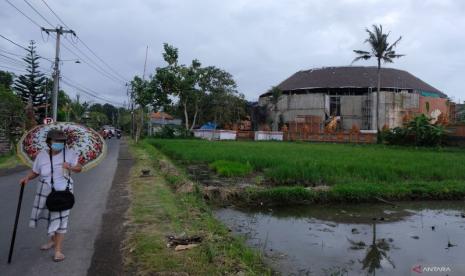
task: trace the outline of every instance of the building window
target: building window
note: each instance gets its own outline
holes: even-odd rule
[[[330,99],[330,116],[340,116],[341,114],[340,97],[341,96],[331,96]]]

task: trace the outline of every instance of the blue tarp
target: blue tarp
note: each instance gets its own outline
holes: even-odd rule
[[[200,127],[200,129],[209,129],[213,130],[217,128],[217,124],[210,122],[209,122],[205,124]]]
[[[428,97],[439,98],[442,97],[438,94],[434,92],[432,92],[420,90],[420,91],[421,96]]]

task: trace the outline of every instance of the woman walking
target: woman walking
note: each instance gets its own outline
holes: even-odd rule
[[[45,251],[54,248],[55,251],[53,260],[57,262],[63,261],[66,258],[62,252],[62,247],[64,235],[67,231],[70,210],[54,211],[49,211],[46,204],[47,198],[53,190],[58,191],[64,191],[68,188],[72,193],[73,189],[73,182],[70,176],[70,172],[77,173],[83,169],[78,162],[78,155],[75,151],[66,148],[66,136],[63,131],[52,129],[47,134],[47,144],[49,149],[40,152],[35,159],[32,170],[25,177],[20,180],[20,183],[25,185],[31,180],[40,176],[40,181],[38,184],[33,207],[29,224],[30,227],[35,228],[39,220],[46,220],[48,223],[47,232],[50,237],[50,241],[42,246],[40,249]]]

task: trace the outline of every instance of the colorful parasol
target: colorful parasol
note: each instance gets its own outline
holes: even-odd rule
[[[36,156],[43,150],[48,150],[46,139],[48,131],[52,129],[56,129],[64,131],[67,136],[67,147],[72,149],[79,154],[79,162],[83,167],[83,171],[88,170],[96,166],[105,158],[107,147],[104,138],[96,131],[88,127],[76,123],[66,122],[58,122],[56,123],[36,126],[23,135],[19,141],[17,147],[17,153],[20,159],[27,165],[31,167]]]

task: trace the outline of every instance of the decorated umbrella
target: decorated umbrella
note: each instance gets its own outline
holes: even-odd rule
[[[83,171],[91,169],[101,162],[104,158],[107,150],[105,141],[99,133],[88,127],[76,123],[64,122],[60,122],[56,123],[36,126],[22,136],[18,143],[17,149],[18,157],[31,168],[35,158],[42,150],[48,150],[48,147],[46,143],[46,137],[49,130],[55,129],[64,131],[67,137],[67,147],[72,149],[79,154],[79,162],[83,167]]]
[[[19,157],[27,166],[32,167],[34,160],[39,153],[44,150],[48,150],[48,146],[46,143],[47,132],[53,129],[64,131],[67,137],[67,148],[73,149],[79,156],[78,162],[83,166],[83,171],[91,169],[100,163],[106,156],[107,147],[104,139],[99,133],[92,129],[76,123],[66,122],[58,122],[51,124],[39,125],[33,128],[24,134],[19,141],[17,147],[17,153]],[[24,188],[22,184],[20,192],[15,221],[8,259],[8,263],[11,262],[17,227],[21,206],[22,199]]]

